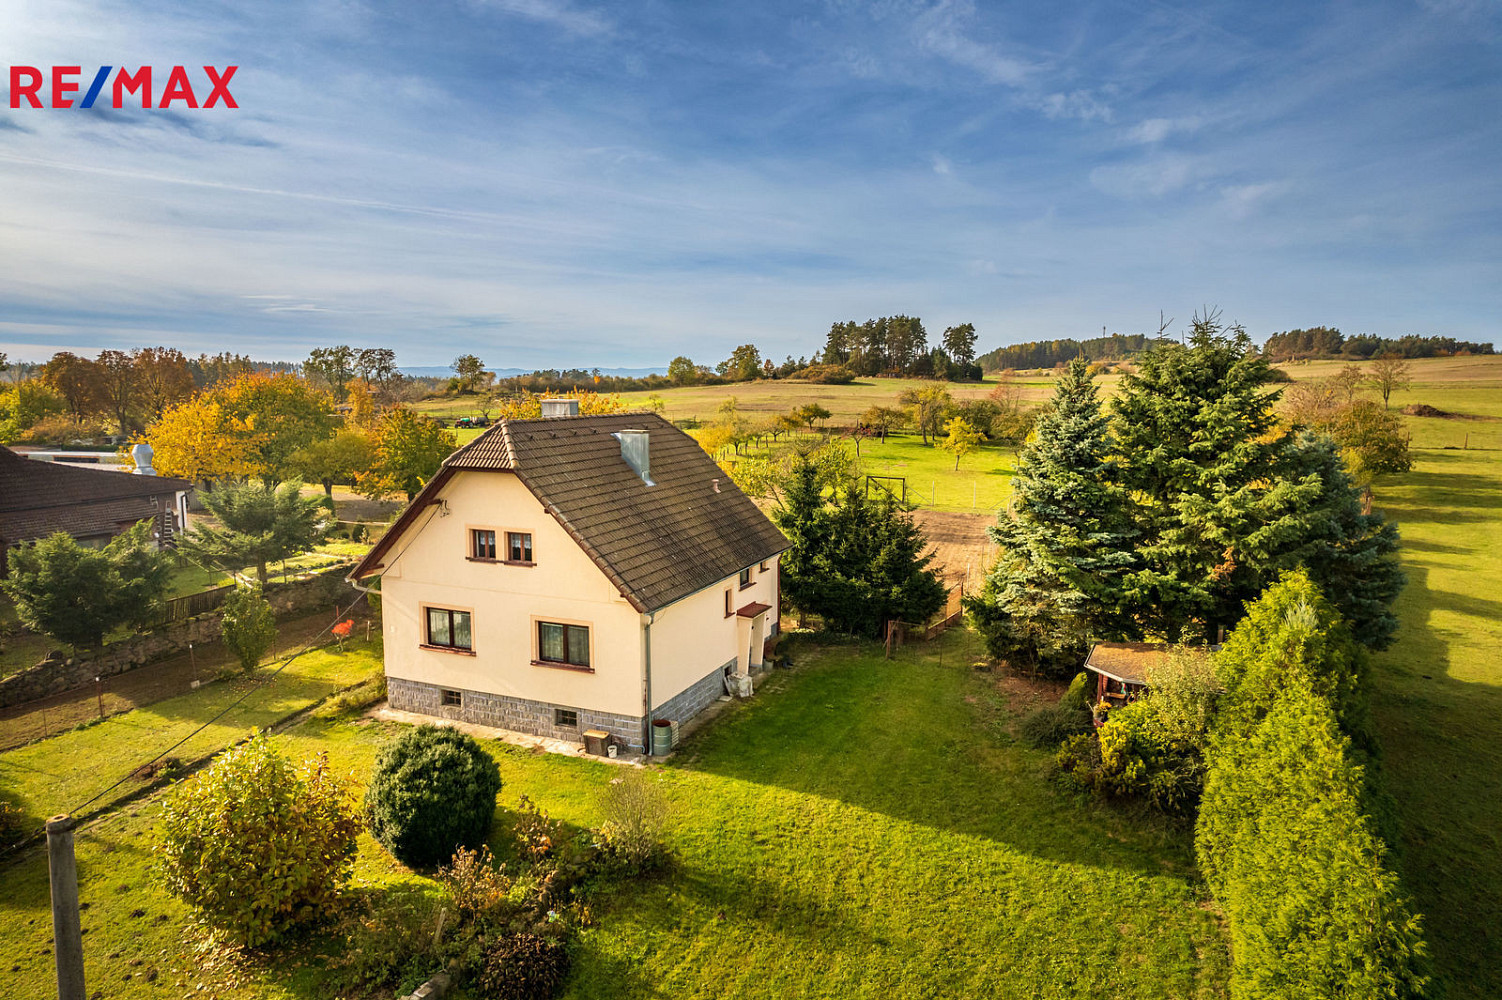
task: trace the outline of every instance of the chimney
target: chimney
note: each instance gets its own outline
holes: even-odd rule
[[[143,442],[135,445],[131,451],[131,456],[135,466],[134,474],[153,476],[157,474],[152,466],[153,448],[147,443]]]
[[[541,416],[545,419],[579,416],[579,399],[570,397],[548,398],[541,399]]]
[[[651,486],[656,485],[650,477],[649,446],[649,431],[642,429],[633,429],[616,432],[614,436],[620,441],[622,458],[641,478],[646,485]]]

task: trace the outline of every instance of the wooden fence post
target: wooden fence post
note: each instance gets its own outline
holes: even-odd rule
[[[65,814],[52,817],[46,822],[55,959],[59,1000],[86,1000],[76,863],[73,831],[76,824],[71,816]]]

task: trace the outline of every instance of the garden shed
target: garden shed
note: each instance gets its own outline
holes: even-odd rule
[[[1138,642],[1103,642],[1094,644],[1084,666],[1097,677],[1096,700],[1114,706],[1126,705],[1147,691],[1149,670],[1167,660],[1172,648],[1170,644]]]

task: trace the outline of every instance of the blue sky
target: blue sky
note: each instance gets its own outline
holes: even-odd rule
[[[444,364],[471,350],[494,366],[659,365],[678,353],[711,363],[748,340],[776,357],[811,353],[832,321],[901,312],[921,316],[932,333],[971,320],[984,348],[1023,340],[1155,330],[1160,308],[1181,327],[1196,308],[1211,304],[1256,335],[1323,323],[1354,333],[1435,333],[1493,341],[1502,309],[1502,4],[1494,0],[1257,4],[875,2],[593,5],[582,0],[463,0],[453,3],[122,3],[10,0],[0,10],[0,58],[8,65],[82,64],[85,85],[97,65],[240,65],[232,87],[239,111],[0,110],[0,348],[19,358],[151,344],[297,360],[322,343],[395,346],[404,365]]]

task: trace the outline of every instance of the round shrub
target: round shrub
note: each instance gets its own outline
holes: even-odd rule
[[[408,732],[380,754],[365,799],[365,811],[371,834],[402,862],[414,867],[429,867],[449,860],[459,847],[477,847],[484,842],[496,808],[496,798],[502,784],[497,765],[472,737],[451,728],[424,725]]]
[[[190,905],[200,923],[222,942],[251,949],[274,942],[293,926],[324,914],[349,877],[359,828],[348,781],[330,772],[323,754],[297,767],[278,752],[264,734],[225,752],[207,769],[183,783],[164,799],[162,835],[155,849],[167,889]]]
[[[547,1000],[560,992],[569,970],[570,958],[565,944],[557,939],[524,932],[499,937],[485,954],[483,966],[477,978],[481,996],[496,1000]]]

